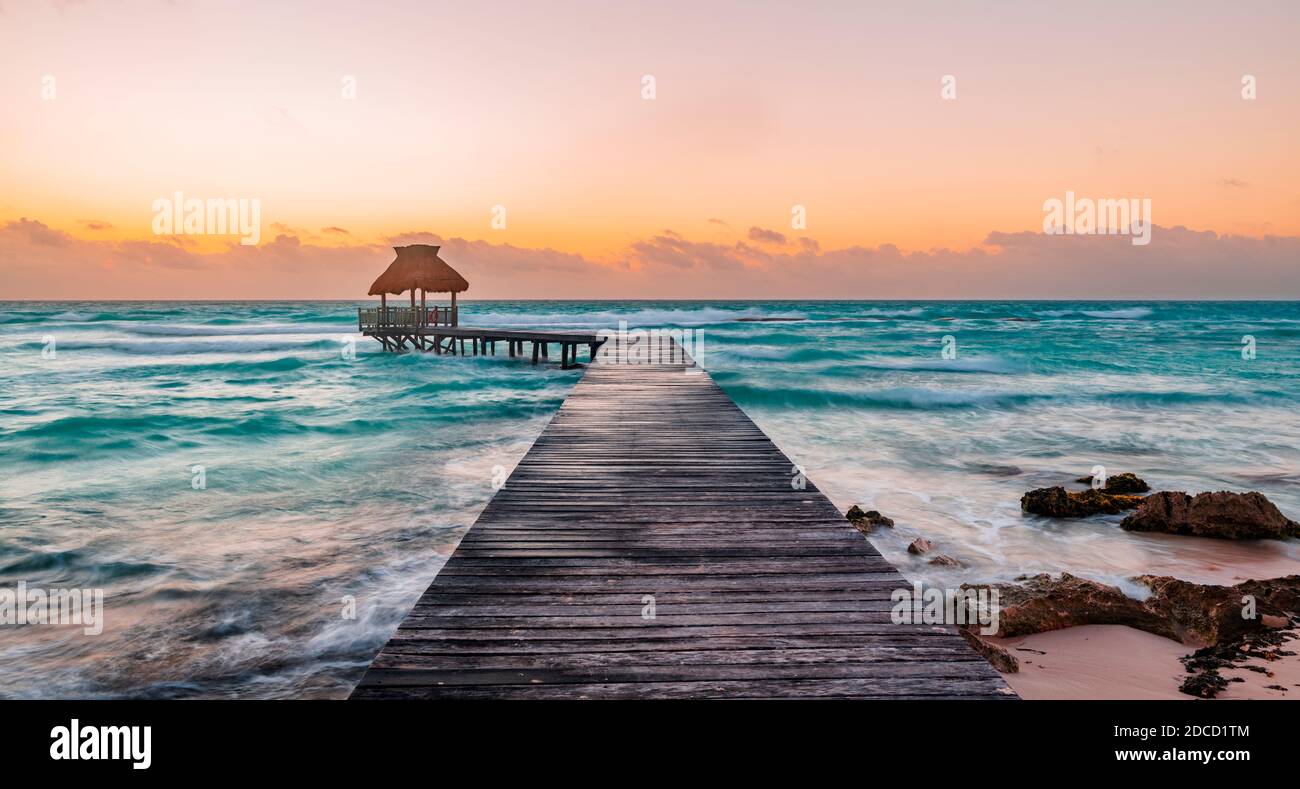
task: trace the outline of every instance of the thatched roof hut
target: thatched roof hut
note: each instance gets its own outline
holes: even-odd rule
[[[456,293],[466,291],[469,286],[468,281],[438,256],[439,246],[416,244],[402,247],[394,247],[397,257],[369,288],[368,295],[400,294],[408,290],[420,289],[426,292],[443,292]]]
[[[367,295],[381,295],[380,323],[408,322],[418,326],[431,322],[454,326],[458,325],[458,312],[456,294],[468,290],[469,282],[438,256],[439,246],[416,244],[394,248],[398,256],[371,285]],[[386,294],[398,295],[410,290],[411,315],[389,314],[386,302]],[[451,294],[450,307],[445,312],[435,307],[432,314],[427,310],[425,295],[429,292],[446,292]],[[416,312],[415,291],[421,291],[419,312]]]

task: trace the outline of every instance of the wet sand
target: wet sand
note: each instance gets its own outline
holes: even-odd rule
[[[1007,649],[1020,662],[1020,672],[1002,676],[1023,699],[1195,699],[1178,691],[1187,674],[1178,658],[1195,651],[1188,645],[1121,625],[1089,625],[1019,637],[986,639]],[[1225,678],[1241,677],[1243,682],[1231,682],[1218,699],[1300,698],[1300,654],[1272,661],[1252,660],[1249,665],[1263,666],[1272,676],[1240,667],[1220,671]],[[1300,652],[1300,641],[1293,641],[1290,650]]]
[[[1004,674],[1004,679],[1023,699],[1193,699],[1177,691],[1186,673],[1178,659],[1192,650],[1177,642],[1121,625],[1088,625],[1026,636],[987,639],[1005,648],[1019,660],[1019,673]]]

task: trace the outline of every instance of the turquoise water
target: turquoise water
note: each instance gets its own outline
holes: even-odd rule
[[[99,637],[53,626],[0,627],[0,694],[11,696],[343,696],[492,495],[492,479],[516,463],[581,374],[506,358],[387,354],[355,332],[355,303],[81,303],[0,303],[0,585],[104,588],[108,622]],[[860,502],[896,519],[898,526],[872,539],[905,574],[934,584],[1003,579],[1025,572],[1066,570],[1118,584],[1143,571],[1209,581],[1300,572],[1300,551],[1288,543],[1234,544],[1122,532],[1116,518],[1056,523],[1022,515],[1017,500],[1028,488],[1067,483],[1101,463],[1111,473],[1134,470],[1159,489],[1261,490],[1292,518],[1300,518],[1300,303],[814,302],[467,302],[461,313],[465,325],[613,328],[619,324],[703,330],[702,362],[715,378],[841,508]],[[942,570],[906,553],[906,543],[923,534],[966,567]],[[1255,337],[1256,358],[1241,356],[1244,335]]]

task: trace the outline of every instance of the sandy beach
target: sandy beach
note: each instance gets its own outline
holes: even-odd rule
[[[1179,692],[1179,687],[1188,674],[1178,659],[1194,651],[1189,646],[1122,625],[1089,625],[1019,637],[987,639],[1007,649],[1020,662],[1020,671],[1003,675],[1009,685],[1024,699],[1155,699],[1194,700],[1193,696]],[[1230,683],[1217,699],[1267,699],[1300,698],[1300,654],[1270,661],[1260,658],[1220,672]],[[1263,668],[1270,674],[1252,670],[1246,666]]]

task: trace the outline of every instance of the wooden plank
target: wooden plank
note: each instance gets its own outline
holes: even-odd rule
[[[949,627],[893,624],[891,591],[911,586],[808,480],[798,485],[798,469],[703,371],[691,364],[593,364],[373,662],[352,698],[624,698],[923,697],[1004,698],[1013,695],[997,673]],[[429,327],[452,339],[506,340],[523,355],[523,342],[561,343],[561,363],[572,362],[577,340],[544,333],[520,333]]]

